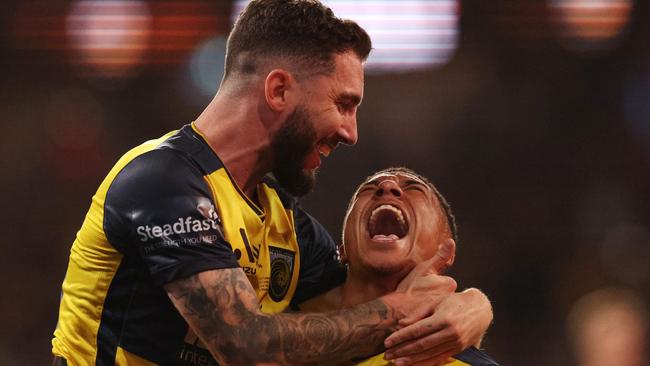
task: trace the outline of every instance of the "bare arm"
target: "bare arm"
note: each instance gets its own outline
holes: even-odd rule
[[[263,362],[285,364],[332,364],[379,352],[383,349],[383,340],[396,329],[398,319],[395,311],[380,299],[351,308],[334,312],[315,314],[286,314],[266,315],[260,311],[255,292],[244,273],[238,268],[206,271],[164,286],[173,303],[191,327],[200,337],[220,364],[235,364],[250,365]]]

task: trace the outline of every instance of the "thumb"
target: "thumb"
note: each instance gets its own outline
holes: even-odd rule
[[[428,270],[426,273],[431,274],[441,274],[445,272],[448,267],[452,264],[455,254],[455,243],[453,239],[447,239],[440,245],[435,255],[430,259],[426,261]]]
[[[439,247],[437,253],[431,258],[416,265],[406,277],[401,281],[396,290],[398,292],[407,291],[410,286],[416,278],[426,276],[433,274],[435,275],[442,274],[453,262],[455,254],[455,243],[451,238],[443,242]]]

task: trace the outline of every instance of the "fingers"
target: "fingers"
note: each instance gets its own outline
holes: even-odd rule
[[[431,258],[425,261],[421,262],[410,272],[419,275],[438,274],[443,273],[453,262],[455,254],[455,243],[453,239],[448,239],[441,243],[435,255]]]
[[[406,316],[398,321],[398,325],[401,327],[405,327],[409,326],[419,320],[423,319],[432,315],[438,302],[430,304],[423,305],[417,308]]]
[[[417,347],[423,346],[425,339],[432,344],[440,343],[447,340],[442,338],[446,335],[440,332],[445,329],[446,324],[432,322],[428,318],[398,330],[392,334],[385,340],[384,344],[387,349],[398,356],[404,355],[403,351],[407,352],[420,352],[425,349],[417,349]]]
[[[458,313],[457,305],[454,297],[448,297],[430,317],[423,319],[396,331],[384,341],[384,345],[386,346],[388,355],[395,358],[409,356],[429,350],[435,350],[440,346],[448,343],[452,346],[454,351],[458,352],[469,346],[475,332],[474,320]]]
[[[407,292],[412,288],[413,284],[417,282],[419,278],[434,274],[439,274],[444,272],[453,262],[455,255],[455,243],[451,238],[441,243],[435,255],[431,258],[416,265],[409,273],[399,284],[395,292]]]

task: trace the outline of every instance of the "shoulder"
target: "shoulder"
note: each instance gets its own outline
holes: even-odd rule
[[[183,154],[171,149],[155,149],[140,155],[127,164],[115,177],[108,191],[107,199],[115,195],[135,199],[148,197],[154,194],[164,195],[184,188],[188,189],[194,184],[201,184],[203,175],[197,165]]]
[[[116,166],[117,170],[110,184],[109,192],[116,194],[124,193],[130,196],[139,195],[147,196],[153,193],[166,193],[170,190],[175,191],[182,187],[189,188],[205,185],[203,177],[223,167],[222,163],[206,143],[188,124],[180,130],[166,135],[159,139],[147,142],[126,154]]]

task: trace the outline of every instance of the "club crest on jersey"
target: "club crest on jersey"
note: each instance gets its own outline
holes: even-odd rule
[[[276,302],[282,301],[289,289],[293,275],[294,266],[295,252],[286,249],[270,246],[269,247],[271,272],[269,288],[268,292],[271,299]]]

